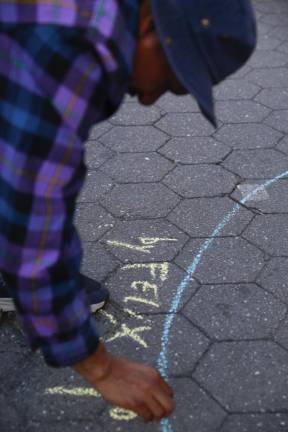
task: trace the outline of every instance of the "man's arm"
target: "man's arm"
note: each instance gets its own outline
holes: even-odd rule
[[[174,408],[173,392],[169,385],[165,382],[157,371],[153,368],[143,364],[135,363],[129,361],[123,358],[114,356],[107,352],[103,344],[99,343],[97,350],[95,353],[86,359],[76,364],[73,368],[84,378],[100,392],[104,399],[111,403],[126,409],[132,410],[147,421],[158,421],[162,418],[170,415]]]

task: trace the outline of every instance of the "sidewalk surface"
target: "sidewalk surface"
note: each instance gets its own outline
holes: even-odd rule
[[[0,432],[37,432],[147,432],[277,432],[288,432],[288,177],[282,176],[288,169],[288,0],[255,0],[259,29],[258,49],[245,67],[215,90],[219,128],[215,131],[203,118],[191,96],[179,98],[166,95],[152,108],[146,109],[128,97],[120,111],[108,121],[93,128],[86,146],[89,174],[77,207],[77,223],[84,245],[83,272],[103,282],[110,288],[112,300],[107,308],[96,316],[103,337],[111,351],[159,366],[174,387],[177,407],[169,423],[146,424],[129,413],[109,406],[83,381],[69,369],[55,370],[46,367],[40,354],[29,351],[14,315],[3,315],[0,320]]]

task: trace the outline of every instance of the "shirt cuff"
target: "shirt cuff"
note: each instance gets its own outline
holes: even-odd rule
[[[95,321],[93,317],[89,315],[89,318],[75,331],[60,337],[49,339],[45,344],[41,344],[41,349],[45,360],[48,365],[54,367],[63,367],[70,366],[85,359],[94,353],[97,349],[99,341],[99,336],[97,330]]]

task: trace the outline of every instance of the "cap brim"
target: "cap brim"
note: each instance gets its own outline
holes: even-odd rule
[[[214,106],[212,88],[212,82],[207,67],[204,62],[195,36],[191,32],[186,23],[177,4],[177,0],[166,0],[163,8],[163,0],[152,0],[152,8],[157,30],[168,60],[177,78],[182,84],[195,98],[204,116],[216,127],[217,125],[214,110]]]

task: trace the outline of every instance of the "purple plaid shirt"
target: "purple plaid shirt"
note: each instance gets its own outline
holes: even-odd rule
[[[83,183],[86,170],[83,161],[83,143],[92,125],[110,116],[118,107],[125,93],[129,74],[132,66],[140,0],[0,0],[0,246],[0,269],[8,283],[24,328],[32,348],[41,348],[47,363],[56,366],[70,365],[85,358],[95,351],[99,340],[94,320],[91,316],[83,288],[76,285],[81,258],[81,246],[73,225],[75,201]]]

